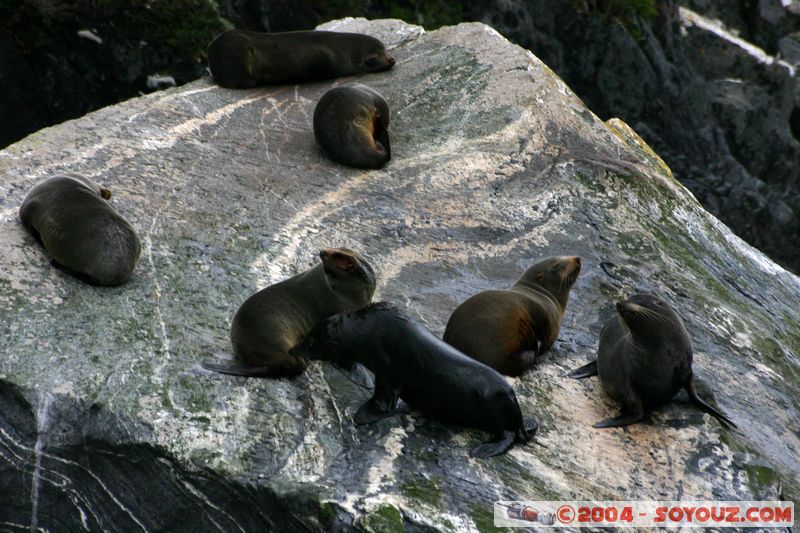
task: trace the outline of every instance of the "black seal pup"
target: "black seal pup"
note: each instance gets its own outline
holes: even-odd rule
[[[358,168],[373,169],[382,167],[391,157],[388,131],[390,115],[388,104],[378,92],[359,83],[329,89],[320,99],[315,108],[313,119],[314,136],[327,156],[337,163]]]
[[[389,69],[396,63],[380,40],[364,34],[321,31],[301,31],[278,33],[263,33],[241,30],[228,30],[216,37],[208,46],[207,53],[209,68],[216,84],[228,88],[247,88],[259,85],[297,83],[329,79],[347,75],[383,71]]]
[[[455,348],[506,375],[519,376],[533,365],[535,357],[549,350],[558,337],[570,290],[579,275],[581,266],[580,258],[559,256],[546,259],[528,268],[514,285],[506,290],[490,290],[481,292],[469,298],[455,309],[448,321],[443,339]]]
[[[74,175],[63,175],[48,179],[31,190],[22,203],[19,214],[24,225],[42,245],[52,258],[54,263],[65,271],[88,283],[103,286],[117,286],[126,282],[132,275],[141,253],[141,243],[135,230],[106,200],[111,197],[111,191],[82,176]]]
[[[237,311],[233,318],[230,335],[236,357],[234,361],[224,362],[204,362],[203,366],[210,370],[232,375],[270,377],[286,377],[296,375],[304,370],[305,364],[289,354],[289,350],[300,342],[317,323],[325,318],[340,312],[359,308],[369,303],[374,292],[376,283],[374,271],[365,258],[356,252],[345,248],[332,248],[319,251],[321,263],[305,272],[261,290],[248,298]]]
[[[368,424],[392,415],[400,398],[426,416],[445,422],[482,430],[496,436],[496,440],[481,444],[471,449],[470,456],[485,458],[504,453],[516,442],[528,442],[535,434],[539,424],[532,418],[523,418],[513,389],[499,373],[463,354],[438,338],[395,306],[382,302],[351,312],[338,314],[319,323],[300,344],[291,351],[293,355],[308,360],[327,360],[345,368],[359,362],[375,374],[374,396],[358,409],[354,419],[355,424]]]
[[[702,400],[696,392],[692,370],[693,350],[690,338],[680,317],[670,305],[655,295],[640,293],[616,304],[617,312],[605,325],[601,332],[596,360],[571,372],[568,376],[577,379],[598,375],[603,388],[609,396],[622,404],[622,411],[617,416],[595,423],[594,428],[619,427],[642,421],[651,410],[670,401],[680,389],[686,389],[693,404],[723,422],[736,427],[730,419]]]

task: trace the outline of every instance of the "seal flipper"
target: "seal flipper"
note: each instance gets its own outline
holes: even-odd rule
[[[399,395],[399,391],[385,383],[384,379],[376,376],[375,391],[373,397],[362,405],[358,410],[354,418],[355,425],[361,425],[373,423],[394,414],[397,404]]]
[[[226,362],[205,361],[201,364],[206,369],[224,374],[231,375],[249,377],[267,377],[271,378],[290,377],[296,376],[304,370],[305,366],[298,360],[296,360],[279,365],[246,365],[234,360],[224,361]]]
[[[621,427],[633,424],[642,421],[645,417],[645,412],[640,404],[625,405],[622,410],[617,416],[603,420],[592,425],[595,428],[604,428]]]
[[[568,377],[575,379],[581,379],[598,375],[597,360],[595,360],[583,366],[573,370],[568,373]]]
[[[722,423],[734,428],[739,428],[736,424],[726,416],[700,398],[697,393],[695,386],[693,377],[691,375],[685,388],[689,395],[691,402],[705,412],[716,418]]]
[[[205,369],[229,375],[252,377],[266,377],[271,369],[271,366],[252,366],[244,365],[235,361],[223,362],[205,361],[201,364]]]
[[[470,450],[470,456],[483,459],[502,454],[509,450],[514,444],[516,436],[514,432],[506,431],[498,439],[477,445]]]

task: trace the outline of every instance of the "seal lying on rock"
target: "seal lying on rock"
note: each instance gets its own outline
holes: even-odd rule
[[[381,71],[390,69],[395,63],[382,42],[373,37],[361,34],[320,31],[300,31],[280,33],[263,33],[241,30],[228,30],[216,37],[208,46],[207,53],[209,68],[216,84],[228,88],[246,88],[266,84],[298,83],[335,78],[346,75]]]
[[[289,353],[317,323],[327,317],[343,311],[356,309],[369,303],[375,290],[375,276],[372,268],[363,256],[345,247],[320,250],[321,263],[303,273],[261,290],[247,299],[234,315],[231,328],[231,341],[237,358],[230,362],[204,362],[203,366],[207,369],[227,374],[246,376],[281,377],[296,375],[304,370],[305,365]]]
[[[381,95],[373,89],[360,84],[352,84],[331,89],[322,96],[316,106],[313,118],[314,135],[323,150],[330,158],[338,163],[358,168],[373,169],[382,167],[391,157],[388,130],[390,118],[389,107]]]
[[[617,427],[629,425],[643,420],[651,410],[670,401],[680,389],[686,389],[692,402],[701,409],[723,422],[736,427],[730,419],[702,400],[697,394],[693,380],[692,366],[693,354],[692,343],[681,319],[671,306],[657,296],[648,294],[637,294],[617,304],[617,313],[606,324],[601,332],[596,360],[571,372],[569,376],[576,379],[599,375],[602,386],[608,395],[623,405],[619,415],[594,424],[596,428]]]
[[[380,302],[352,312],[338,314],[319,323],[291,353],[304,360],[327,360],[345,368],[360,362],[375,374],[374,396],[358,409],[354,420],[356,424],[368,424],[393,415],[399,398],[427,416],[445,422],[483,430],[496,436],[496,440],[476,446],[470,452],[471,456],[485,458],[504,453],[516,442],[528,442],[535,434],[539,424],[532,418],[523,418],[514,391],[502,376],[492,369],[466,356],[438,338],[395,306]]]
[[[533,365],[535,357],[549,350],[557,338],[571,288],[580,273],[581,263],[579,257],[552,257],[539,262],[527,269],[511,289],[483,291],[471,297],[457,307],[448,321],[444,335],[444,340],[459,350],[504,374],[511,376],[519,376]]]
[[[55,263],[69,273],[89,283],[104,286],[115,286],[123,284],[132,276],[141,252],[140,240],[135,230],[106,200],[111,197],[111,192],[85,177],[74,175],[66,175],[51,178],[33,188],[25,198],[20,208],[20,218],[24,225],[43,246]]]

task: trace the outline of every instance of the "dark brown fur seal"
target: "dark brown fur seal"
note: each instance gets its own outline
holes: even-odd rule
[[[20,217],[24,225],[44,247],[55,263],[67,272],[91,284],[103,286],[115,286],[123,284],[132,276],[141,252],[140,240],[135,230],[106,200],[111,197],[111,192],[85,177],[74,175],[65,175],[51,178],[33,188],[25,198],[20,208]]]
[[[643,420],[651,410],[670,401],[680,389],[686,389],[692,402],[701,409],[724,423],[737,427],[731,420],[698,397],[694,384],[692,369],[693,352],[692,343],[681,319],[671,306],[657,296],[648,294],[637,294],[617,304],[617,312],[606,324],[601,332],[596,360],[568,374],[576,379],[599,375],[603,388],[609,396],[622,404],[622,411],[616,416],[594,424],[595,428],[617,427],[629,425]]]
[[[316,106],[313,119],[314,136],[327,156],[338,163],[358,168],[371,169],[380,168],[391,159],[388,131],[390,116],[389,107],[381,95],[373,89],[357,83],[331,89],[322,96]]]
[[[221,373],[245,376],[278,377],[292,376],[304,371],[305,365],[289,354],[289,350],[300,342],[317,323],[325,318],[340,312],[358,308],[370,302],[375,289],[375,278],[373,270],[365,258],[356,252],[345,248],[334,248],[320,251],[321,263],[303,273],[261,290],[247,299],[237,311],[232,321],[231,340],[236,357],[234,361],[221,363],[203,362],[204,367]]]
[[[451,315],[444,334],[444,340],[459,350],[504,374],[511,376],[519,376],[533,365],[535,357],[549,350],[559,334],[561,320],[565,311],[570,289],[579,275],[581,263],[579,257],[551,257],[535,264],[527,270],[509,290],[490,290],[479,293],[464,301]]]
[[[247,88],[260,85],[298,83],[329,79],[347,75],[388,70],[395,64],[382,42],[373,37],[361,34],[320,31],[302,31],[279,33],[263,33],[241,30],[229,30],[221,34],[210,43],[207,51],[209,67],[215,82],[222,87],[233,88]]]
[[[356,424],[368,424],[392,415],[400,398],[426,416],[445,422],[483,430],[496,436],[496,440],[476,446],[470,452],[471,456],[484,458],[504,453],[516,442],[526,442],[534,436],[539,424],[532,418],[523,419],[514,391],[502,376],[492,369],[466,356],[438,338],[395,306],[383,302],[370,305],[357,311],[338,314],[319,323],[300,344],[291,351],[293,355],[308,360],[326,360],[345,367],[360,362],[375,374],[374,396],[358,410],[354,420]]]

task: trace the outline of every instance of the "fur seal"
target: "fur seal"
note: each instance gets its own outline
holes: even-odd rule
[[[230,336],[236,357],[231,362],[204,362],[203,366],[210,370],[233,375],[269,377],[286,377],[295,375],[303,371],[306,365],[288,353],[317,323],[327,317],[343,311],[356,309],[369,303],[375,290],[375,276],[372,268],[363,256],[347,248],[332,248],[319,251],[321,263],[305,272],[261,290],[248,298],[235,313],[232,323]]]
[[[457,307],[448,321],[443,339],[459,350],[506,375],[519,376],[533,365],[535,357],[549,350],[559,334],[561,320],[566,308],[569,292],[580,272],[580,258],[559,256],[546,259],[528,268],[514,285],[506,290],[490,290],[481,292],[471,297]]]
[[[619,427],[629,425],[643,420],[651,410],[670,401],[680,389],[686,389],[693,404],[729,426],[737,427],[730,419],[698,397],[694,384],[692,370],[693,350],[691,340],[680,317],[670,305],[656,295],[640,293],[616,304],[617,312],[605,325],[601,332],[596,360],[569,373],[570,377],[577,379],[598,375],[604,390],[610,397],[623,404],[620,414],[594,424],[594,428]]]
[[[532,418],[523,418],[513,389],[499,373],[459,352],[393,305],[381,301],[355,311],[338,314],[319,323],[291,353],[305,360],[327,360],[345,368],[359,362],[375,374],[374,396],[360,407],[354,418],[356,424],[368,424],[392,415],[395,411],[399,398],[428,417],[445,422],[483,430],[496,436],[496,440],[476,446],[470,452],[471,456],[483,458],[505,453],[515,442],[528,442],[535,434],[539,424]]]
[[[329,79],[346,75],[382,71],[389,69],[396,63],[380,40],[364,34],[321,31],[301,31],[277,33],[263,33],[241,30],[228,30],[216,37],[209,45],[207,51],[208,65],[215,82],[224,88],[247,88],[259,85],[297,83]]]
[[[389,107],[381,95],[372,88],[359,84],[350,85],[329,89],[320,99],[315,108],[313,119],[313,126],[315,138],[327,155],[336,162],[357,168],[374,169],[382,167],[391,158],[388,131],[390,116]]]
[[[132,276],[141,252],[140,240],[135,230],[106,200],[111,197],[111,192],[85,177],[76,175],[64,175],[50,178],[33,188],[25,198],[20,208],[20,218],[24,225],[43,246],[55,264],[67,272],[90,284],[105,286],[115,286],[123,284]]]

